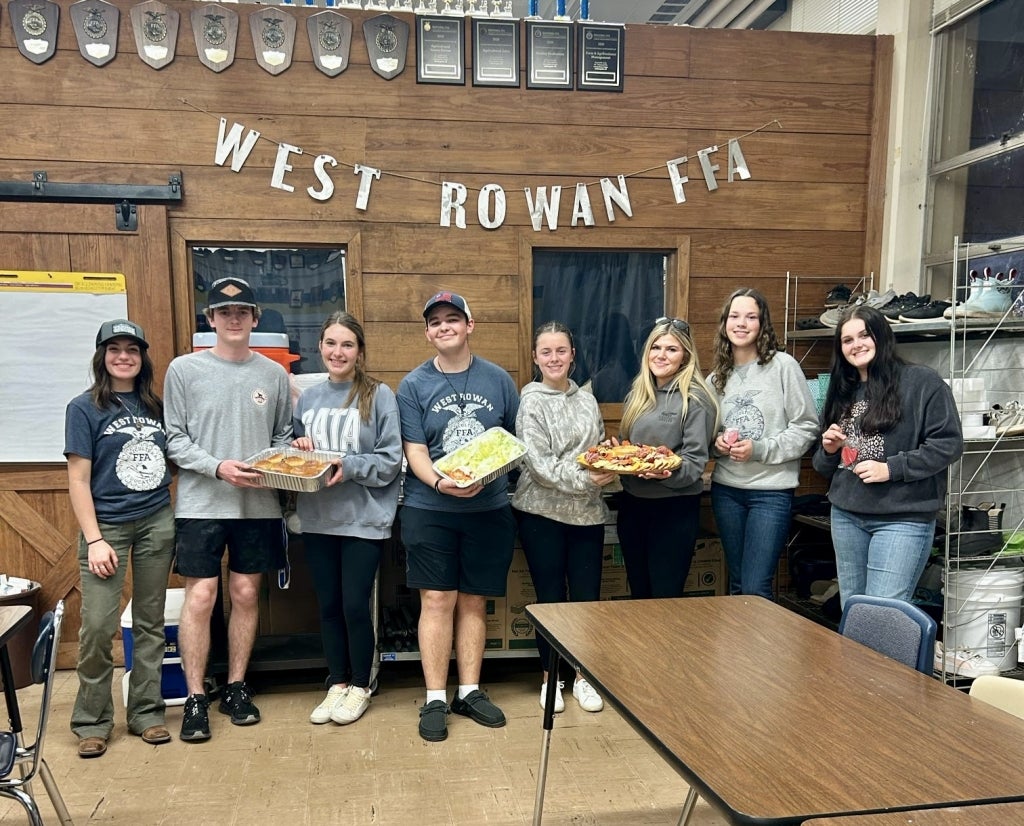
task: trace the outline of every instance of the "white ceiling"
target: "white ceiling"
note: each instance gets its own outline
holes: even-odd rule
[[[787,3],[783,0],[589,0],[589,16],[591,20],[606,22],[668,24],[687,24],[695,27],[722,28],[742,28],[763,27],[785,10]],[[541,17],[552,19],[556,13],[558,0],[539,0],[538,11]],[[513,14],[517,17],[526,17],[529,9],[529,0],[513,0]],[[565,0],[566,14],[573,19],[579,19],[580,0]]]

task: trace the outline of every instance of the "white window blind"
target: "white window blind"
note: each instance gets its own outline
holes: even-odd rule
[[[846,34],[869,34],[874,32],[877,24],[878,0],[800,0],[793,3],[789,15],[790,29],[794,31]]]

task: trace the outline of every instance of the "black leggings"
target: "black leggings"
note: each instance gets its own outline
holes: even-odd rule
[[[600,524],[583,526],[568,525],[542,516],[516,511],[519,524],[519,536],[530,571],[538,603],[556,603],[568,600],[575,602],[599,600],[600,594],[604,526]],[[551,648],[541,635],[537,633],[537,646],[542,668],[547,671]]]
[[[381,541],[351,537],[317,534],[303,534],[306,554],[319,606],[322,643],[330,674],[328,684],[345,682],[364,688],[369,687],[375,643],[370,601],[381,554]]]
[[[645,499],[625,493],[620,500],[617,526],[631,597],[636,599],[681,597],[693,558],[699,527],[700,495],[692,495]]]

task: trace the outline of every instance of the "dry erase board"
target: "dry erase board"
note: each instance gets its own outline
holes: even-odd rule
[[[0,271],[0,444],[0,462],[64,462],[64,421],[67,402],[91,385],[90,365],[95,349],[95,337],[100,325],[106,320],[128,317],[125,281],[123,274],[14,271]]]

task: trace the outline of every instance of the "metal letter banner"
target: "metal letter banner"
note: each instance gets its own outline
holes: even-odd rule
[[[334,11],[328,10],[307,17],[307,30],[315,67],[327,75],[333,77],[345,71],[348,67],[353,26],[350,19]]]
[[[215,72],[220,72],[229,67],[234,61],[238,27],[238,16],[236,12],[214,3],[210,3],[193,9],[190,16],[200,62]]]
[[[273,75],[278,75],[290,67],[294,50],[296,27],[295,18],[279,7],[263,9],[248,15],[257,63],[266,71]]]
[[[398,76],[404,70],[408,46],[410,27],[408,23],[389,14],[382,14],[364,21],[363,31],[371,67],[377,74],[388,80]]]
[[[168,7],[159,0],[148,0],[133,7],[130,12],[130,18],[135,37],[137,51],[141,60],[155,69],[160,69],[172,62],[175,56],[176,44],[179,29],[180,15],[177,11]]]
[[[105,0],[79,0],[70,6],[70,13],[81,54],[89,62],[97,66],[102,66],[114,59],[116,52],[119,17],[119,9]]]
[[[57,37],[60,8],[57,3],[46,0],[11,0],[8,9],[18,48],[22,55],[37,64],[41,64],[54,55]]]

